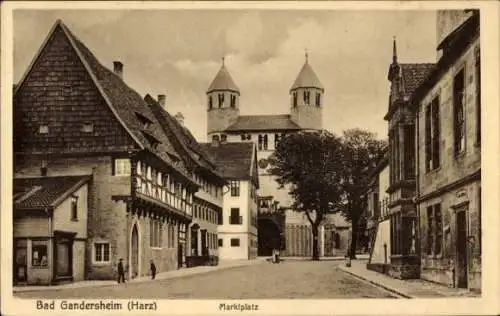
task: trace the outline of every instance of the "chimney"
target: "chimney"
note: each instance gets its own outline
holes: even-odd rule
[[[166,95],[162,94],[159,94],[158,97],[158,102],[165,110],[166,108]]]
[[[123,64],[119,61],[115,61],[113,62],[114,68],[114,73],[120,77],[122,80],[123,78]]]
[[[182,113],[181,112],[177,112],[177,114],[175,114],[174,118],[178,120],[176,121],[178,121],[180,125],[184,126],[184,117]]]

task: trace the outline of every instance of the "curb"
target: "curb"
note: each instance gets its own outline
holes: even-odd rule
[[[343,267],[339,267],[339,269],[346,273],[359,279],[369,283],[375,286],[397,295],[403,298],[408,299],[412,299],[413,297],[403,293],[394,289],[381,284],[368,279],[364,277],[358,275],[353,272],[350,271]]]
[[[144,277],[130,281],[123,284],[138,284],[157,281],[168,280],[184,277],[196,276],[197,275],[226,270],[258,264],[264,262],[251,262],[253,263],[236,265],[232,266],[222,267],[218,269],[208,270],[203,270],[193,273],[184,274],[168,276],[163,278],[157,278],[154,280]],[[122,286],[116,282],[111,284],[90,284],[82,286],[68,287],[64,287],[54,286],[50,288],[38,288],[30,286],[26,288],[18,289],[12,289],[12,293],[15,294],[15,293],[40,292],[47,290],[52,291],[58,291],[74,289],[85,288],[94,287],[92,288],[115,286]],[[172,271],[178,271],[177,269]],[[113,281],[109,280],[111,282]]]

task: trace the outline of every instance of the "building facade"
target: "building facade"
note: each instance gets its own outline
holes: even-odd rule
[[[253,259],[257,257],[257,247],[258,243],[257,234],[257,217],[258,213],[257,202],[257,193],[259,189],[259,178],[257,172],[257,159],[256,146],[252,143],[223,143],[215,140],[211,143],[203,144],[205,151],[211,155],[221,173],[228,184],[222,192],[223,204],[222,214],[219,218],[218,235],[218,248],[220,259]]]
[[[417,231],[418,231],[418,217],[415,205],[413,201],[416,189],[416,143],[415,112],[410,99],[415,90],[423,82],[434,66],[432,63],[399,63],[397,54],[396,43],[394,39],[393,48],[393,60],[389,68],[388,77],[390,84],[389,108],[384,118],[388,123],[389,157],[389,186],[387,190],[389,194],[390,234],[391,238],[390,247],[390,261],[389,274],[397,278],[407,279],[419,277],[420,265]]]
[[[88,197],[88,184],[91,179],[87,176],[75,176],[71,177],[34,177],[15,179],[14,184],[14,217],[13,221],[14,251],[14,284],[34,284],[38,285],[55,284],[63,282],[84,280],[85,274],[85,251],[87,236]]]
[[[417,135],[418,143],[418,189],[417,206],[420,216],[421,258],[421,278],[455,287],[481,290],[481,86],[480,36],[479,31],[479,13],[475,11],[438,11],[438,48],[440,57],[434,70],[414,96],[413,101],[418,107]]]
[[[388,210],[389,200],[389,195],[387,191],[389,187],[389,164],[387,153],[381,160],[370,176],[371,180],[370,186],[368,189],[368,226],[372,234],[370,245],[370,256],[367,268],[383,273],[388,273],[391,262],[391,224]]]
[[[195,180],[195,174],[221,189],[223,180],[203,158],[203,154],[192,149],[191,156],[185,154],[189,149],[176,130],[165,128],[165,117],[158,114],[158,109],[148,96],[144,99],[126,84],[123,77],[123,63],[114,62],[113,72],[102,65],[85,45],[59,20],[54,25],[14,92],[14,177],[88,176],[92,179],[89,183],[88,220],[85,253],[85,279],[105,279],[116,278],[118,259],[124,259],[128,278],[147,275],[150,259],[155,262],[158,272],[176,269],[185,265],[190,245],[190,225],[192,221],[195,193],[199,190],[200,182]],[[198,206],[211,199],[214,211],[221,206],[219,202],[199,193]],[[210,226],[211,236],[216,233],[215,227]]]
[[[268,158],[274,151],[280,139],[286,134],[300,131],[317,130],[322,129],[322,117],[325,90],[311,66],[306,55],[306,60],[289,91],[290,99],[290,114],[266,115],[240,115],[240,91],[230,74],[224,62],[207,90],[207,135],[209,140],[223,143],[250,142],[256,144],[259,185],[259,204],[263,212],[259,213],[259,251],[259,255],[270,255],[273,248],[279,248],[286,254],[293,254],[299,256],[309,256],[312,248],[312,238],[310,224],[305,217],[295,213],[291,208],[292,200],[287,187],[281,188],[269,172]],[[345,221],[332,215],[328,220],[328,231],[345,226]],[[343,240],[341,244],[347,244],[348,240]],[[320,232],[326,232],[323,227]],[[345,232],[338,235],[345,236]],[[325,253],[334,253],[327,250]]]

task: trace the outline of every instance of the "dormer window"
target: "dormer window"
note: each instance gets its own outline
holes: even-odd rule
[[[82,132],[87,133],[92,133],[93,131],[93,124],[91,123],[84,123],[82,127]]]
[[[144,131],[142,131],[142,132],[144,136],[147,140],[148,141],[150,146],[155,150],[158,149],[160,142],[157,138],[148,132]]]
[[[236,95],[231,95],[231,102],[230,104],[231,108],[235,108],[236,106]]]
[[[304,91],[303,94],[304,103],[307,105],[311,104],[310,103],[310,92],[308,91]]]
[[[316,106],[320,107],[319,106],[321,105],[321,94],[322,93],[318,92],[316,94]]]
[[[297,92],[293,92],[292,96],[293,100],[293,107],[297,107]]]
[[[218,104],[219,108],[222,108],[224,103],[224,95],[223,93],[219,93],[218,96]]]
[[[49,130],[48,125],[40,125],[39,128],[39,134],[48,134]]]
[[[135,113],[137,118],[141,124],[143,128],[143,129],[147,129],[153,122],[148,118],[140,113],[136,112]]]
[[[78,197],[76,196],[71,196],[71,220],[73,221],[77,221],[78,219]]]

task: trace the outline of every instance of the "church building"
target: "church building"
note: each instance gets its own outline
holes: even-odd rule
[[[240,92],[223,60],[222,66],[207,90],[207,134],[209,141],[225,143],[242,142],[254,142],[257,148],[257,154],[259,185],[259,218],[258,222],[259,230],[259,255],[270,255],[274,247],[282,250],[284,255],[305,256],[312,256],[312,231],[305,214],[297,213],[290,208],[293,202],[286,188],[280,188],[272,175],[270,175],[268,159],[275,149],[279,141],[284,135],[301,131],[312,131],[322,129],[323,110],[325,89],[310,64],[306,53],[305,62],[289,91],[290,99],[290,112],[286,114],[260,115],[240,115]],[[330,223],[320,228],[320,255],[324,256],[342,253],[347,248],[349,235],[349,224],[340,216],[334,216],[324,221]]]

